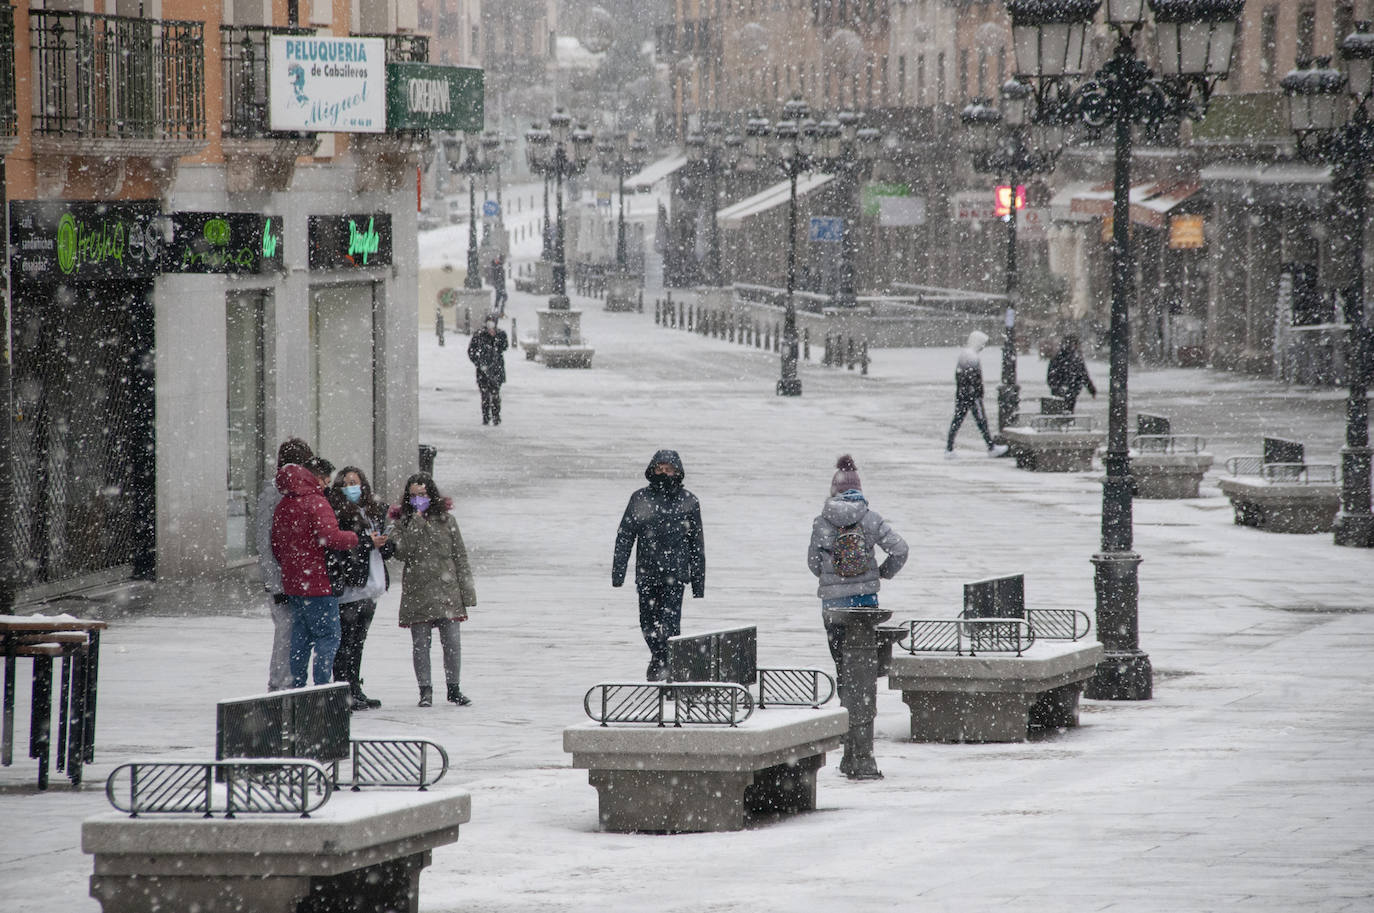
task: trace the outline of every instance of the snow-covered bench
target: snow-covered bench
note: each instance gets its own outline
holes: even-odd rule
[[[1166,417],[1142,413],[1137,416],[1137,434],[1130,442],[1131,475],[1135,485],[1134,496],[1146,499],[1198,498],[1201,480],[1213,463],[1213,456],[1206,451],[1206,441],[1198,435],[1181,435],[1172,433],[1171,424]]]
[[[1095,430],[1091,416],[1065,415],[1031,415],[1019,416],[1017,425],[1004,428],[1002,434],[1019,468],[1041,472],[1062,472],[1091,471],[1094,454],[1105,438],[1105,433]]]
[[[1340,491],[1335,464],[1306,464],[1302,443],[1267,437],[1260,457],[1231,457],[1225,463],[1231,475],[1218,481],[1219,487],[1232,503],[1236,524],[1279,533],[1313,533],[1331,531],[1340,506]]]

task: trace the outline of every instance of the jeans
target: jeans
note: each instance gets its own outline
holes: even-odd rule
[[[339,612],[341,631],[341,639],[334,663],[334,676],[336,680],[350,682],[352,694],[356,697],[361,693],[360,665],[364,642],[375,614],[376,600],[365,599],[340,605]]]
[[[822,600],[823,620],[827,636],[827,644],[836,668],[836,689],[837,695],[843,682],[843,668],[842,657],[847,625],[825,610],[862,607],[877,608],[879,604],[877,594],[863,594],[847,597],[841,597]]]
[[[445,619],[440,621],[412,625],[409,630],[412,638],[412,659],[418,687],[431,688],[431,628],[438,628],[441,642],[446,685],[460,685],[461,655],[460,621],[453,619]]]
[[[307,682],[307,672],[311,670],[311,652],[314,648],[313,683],[317,685],[326,684],[332,681],[334,659],[340,643],[341,632],[337,598],[332,596],[287,596],[292,613],[292,630],[290,659],[293,687],[304,687]]]
[[[954,416],[950,426],[947,444],[947,450],[953,450],[955,437],[967,413],[972,412],[974,420],[988,447],[993,447],[993,442],[989,429],[982,399],[970,396],[957,395]]]
[[[292,687],[292,676],[290,659],[292,635],[292,610],[283,597],[279,601],[274,597],[271,607],[271,615],[274,626],[273,644],[269,665],[268,691],[282,690]]]
[[[651,681],[663,680],[666,674],[668,655],[667,640],[680,634],[681,610],[685,584],[675,579],[669,579],[637,583],[640,625],[642,634],[651,654],[651,660],[645,677]]]

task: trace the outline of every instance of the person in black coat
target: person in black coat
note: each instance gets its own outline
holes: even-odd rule
[[[612,572],[612,587],[623,586],[632,547],[635,551],[635,579],[639,602],[641,631],[652,656],[645,676],[648,681],[660,681],[666,676],[667,640],[680,633],[681,607],[685,584],[691,583],[693,598],[703,598],[705,581],[705,551],[700,506],[697,497],[682,487],[685,473],[679,454],[673,450],[656,451],[644,473],[649,485],[636,491],[628,502],[616,536]]]
[[[508,346],[508,335],[497,327],[497,318],[494,314],[487,317],[484,328],[473,335],[468,348],[468,357],[476,367],[476,380],[481,397],[482,417],[483,424],[501,424],[501,404],[500,389],[506,379],[504,354]]]
[[[1086,388],[1095,399],[1097,391],[1088,373],[1080,348],[1079,337],[1075,334],[1068,334],[1063,338],[1059,351],[1050,359],[1047,375],[1047,382],[1052,394],[1065,400],[1069,412],[1073,414],[1079,393]]]
[[[508,297],[505,266],[502,257],[499,256],[493,259],[490,268],[490,278],[495,294],[494,308],[499,316],[504,317]]]

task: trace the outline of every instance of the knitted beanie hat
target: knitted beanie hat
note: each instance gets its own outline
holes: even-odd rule
[[[830,496],[834,496],[850,489],[861,490],[861,484],[857,469],[852,457],[846,454],[838,459],[836,465],[837,470],[832,479],[830,486]]]

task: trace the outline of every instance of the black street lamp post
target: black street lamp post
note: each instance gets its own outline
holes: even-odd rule
[[[616,245],[616,271],[623,276],[627,273],[628,267],[625,226],[625,178],[643,168],[648,154],[648,145],[639,139],[632,140],[627,132],[617,132],[609,139],[597,145],[600,168],[606,173],[614,175],[617,179],[618,201],[618,211]]]
[[[1237,22],[1245,0],[1149,0],[1158,47],[1158,75],[1138,56],[1134,41],[1146,21],[1146,0],[1107,0],[1107,20],[1118,36],[1114,54],[1091,78],[1075,86],[1084,71],[1085,34],[1103,0],[1006,0],[1012,21],[1016,77],[1032,86],[1036,96],[1036,119],[1056,126],[1079,120],[1093,127],[1115,127],[1112,244],[1113,257],[1110,344],[1109,416],[1101,526],[1101,551],[1094,555],[1097,631],[1106,653],[1084,694],[1097,699],[1138,700],[1152,696],[1152,668],[1138,638],[1138,554],[1133,550],[1132,487],[1127,439],[1127,388],[1129,349],[1129,302],[1135,291],[1129,229],[1129,197],[1133,126],[1186,117],[1201,117],[1216,81],[1227,76]]]
[[[1034,93],[1027,83],[1009,79],[1001,88],[1000,109],[986,99],[976,99],[960,112],[975,171],[994,175],[1010,184],[1012,199],[1009,213],[1004,217],[1006,228],[1005,290],[1007,299],[1001,381],[998,390],[998,432],[1017,422],[1020,389],[1017,378],[1016,312],[1020,302],[1017,257],[1018,218],[1016,208],[1016,187],[1031,176],[1051,170],[1062,143],[1062,127],[1058,125],[1034,125],[1034,135],[1031,122]]]
[[[714,287],[724,287],[725,278],[721,257],[719,224],[716,214],[719,207],[719,184],[721,176],[733,172],[740,162],[744,147],[744,140],[736,134],[726,133],[717,124],[705,124],[701,131],[690,134],[685,141],[686,157],[695,170],[706,178],[706,198],[710,222],[707,248],[706,283]]]
[[[476,176],[490,171],[491,163],[478,133],[467,133],[461,141],[456,136],[445,141],[445,151],[451,172],[467,176],[469,195],[469,211],[467,261],[467,272],[464,282],[464,289],[479,290],[483,287],[478,249],[478,227],[475,197]]]
[[[878,154],[881,132],[872,128],[860,128],[861,114],[851,111],[842,111],[835,118],[822,121],[818,126],[817,152],[813,157],[813,168],[838,176],[840,184],[840,195],[844,208],[839,276],[834,301],[837,308],[854,308],[857,304],[856,281],[856,265],[859,240],[858,226],[860,211],[860,181]]]
[[[501,167],[506,161],[508,156],[506,137],[494,132],[488,132],[482,136],[483,153],[488,165],[489,174],[494,178],[496,210],[494,232],[498,240],[495,245],[504,257],[507,244],[506,240],[502,194]]]
[[[1342,449],[1341,509],[1333,532],[1336,545],[1374,548],[1374,517],[1371,513],[1371,457],[1367,387],[1371,353],[1371,334],[1364,305],[1363,238],[1367,214],[1366,179],[1374,154],[1374,119],[1369,108],[1374,99],[1374,32],[1368,22],[1359,22],[1357,30],[1344,39],[1339,50],[1345,73],[1329,68],[1327,59],[1314,61],[1284,77],[1281,84],[1289,99],[1290,118],[1302,155],[1330,163],[1340,231],[1336,233],[1344,249],[1337,254],[1343,282],[1340,292],[1344,318],[1351,332],[1350,373],[1345,445]]]
[[[593,134],[583,129],[573,129],[572,118],[561,109],[550,116],[548,130],[535,129],[527,133],[527,157],[532,170],[553,175],[555,183],[556,225],[552,269],[553,286],[549,304],[549,310],[570,310],[570,304],[566,291],[565,233],[563,189],[564,179],[580,174],[585,170],[590,160],[594,142]]]

